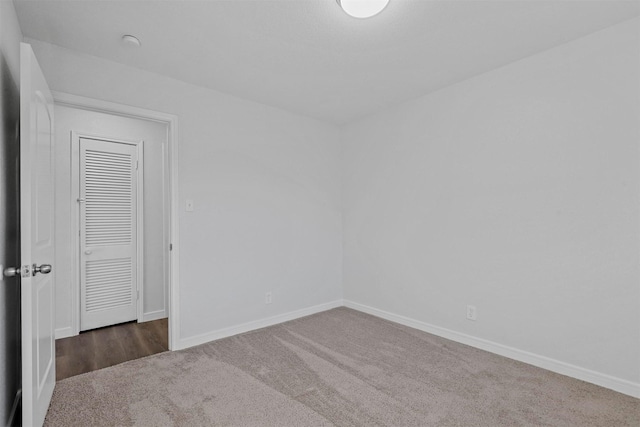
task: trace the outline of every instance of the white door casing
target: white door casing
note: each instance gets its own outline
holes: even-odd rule
[[[81,302],[80,330],[87,330],[138,319],[138,284],[142,283],[139,262],[141,247],[139,235],[143,228],[137,224],[141,218],[141,183],[139,179],[139,164],[138,147],[133,143],[84,136],[78,138],[79,150],[79,192],[80,246],[79,251]]]
[[[22,363],[22,421],[24,426],[39,426],[43,424],[55,385],[54,291],[54,273],[44,274],[54,259],[54,165],[53,98],[30,45],[21,42],[20,99],[21,107],[20,170],[21,269]]]
[[[180,251],[178,222],[179,214],[178,156],[179,135],[178,116],[121,104],[53,91],[55,101],[61,105],[135,118],[160,122],[167,124],[168,162],[167,172],[169,179],[168,192],[167,196],[169,201],[167,232],[169,236],[168,260],[169,264],[169,350],[176,350],[181,348],[179,330],[180,332],[179,255]],[[72,335],[79,333],[79,309],[72,314]],[[79,297],[79,276],[74,274],[73,289],[78,289],[73,295]],[[74,197],[74,204],[72,210],[72,224],[78,223],[74,218],[77,213]],[[72,156],[77,155],[77,145],[72,145]],[[79,250],[79,244],[73,244],[73,250]],[[77,162],[72,162],[72,168],[77,167]],[[72,135],[72,141],[76,141],[76,136]],[[74,238],[79,238],[78,234],[74,232]],[[77,192],[77,185],[71,189]],[[78,175],[72,171],[72,177]],[[74,260],[78,260],[78,256],[74,256]],[[73,270],[79,272],[78,267]],[[72,305],[79,307],[79,303]]]

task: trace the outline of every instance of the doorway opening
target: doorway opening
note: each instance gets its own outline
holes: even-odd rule
[[[123,351],[129,355],[139,353],[143,356],[175,347],[177,330],[177,274],[176,149],[175,142],[177,118],[172,115],[61,93],[53,92],[56,111],[56,136],[62,147],[56,155],[64,171],[56,183],[56,237],[61,249],[56,254],[59,287],[56,292],[56,328],[57,350],[70,361],[69,349],[72,341],[82,346],[93,341],[94,337],[128,337],[129,341],[141,340],[144,350]]]

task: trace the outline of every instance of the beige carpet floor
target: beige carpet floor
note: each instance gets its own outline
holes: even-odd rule
[[[593,385],[453,342],[346,308],[339,308],[282,324],[175,352],[167,352],[63,380],[57,383],[45,426],[55,426],[339,426],[640,426],[640,400]]]

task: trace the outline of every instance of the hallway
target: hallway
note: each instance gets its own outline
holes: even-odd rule
[[[162,352],[168,351],[168,318],[143,323],[131,322],[87,331],[73,337],[56,340],[56,381],[143,357]]]

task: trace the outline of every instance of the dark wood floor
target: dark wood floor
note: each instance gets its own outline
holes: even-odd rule
[[[127,361],[147,356],[168,350],[168,328],[167,319],[158,320],[142,323],[131,322],[84,332],[77,336],[56,340],[56,381],[73,376],[114,365]]]

